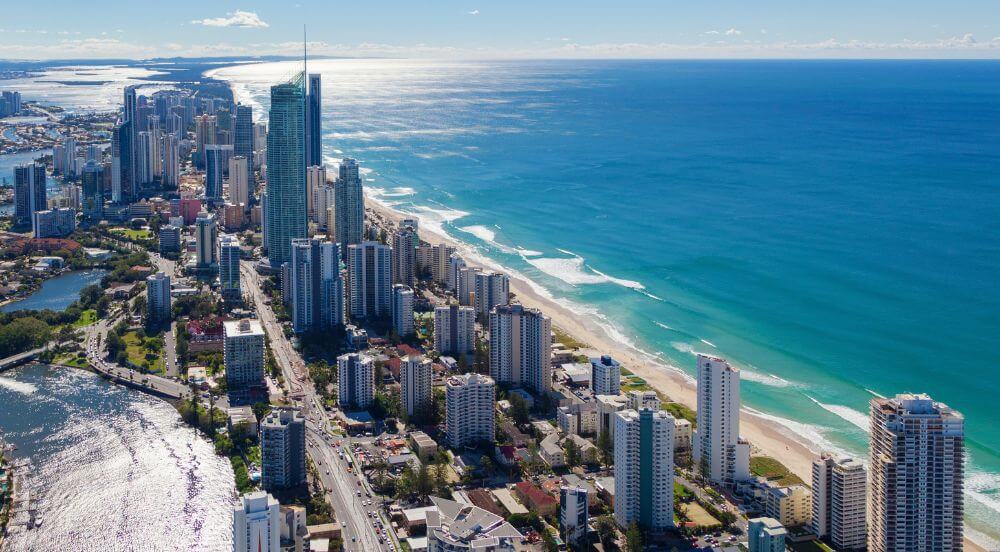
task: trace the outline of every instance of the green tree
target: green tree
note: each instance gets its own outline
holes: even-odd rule
[[[0,327],[0,358],[4,358],[24,352],[41,346],[49,341],[52,333],[48,324],[34,317],[25,317],[15,319]]]
[[[606,427],[601,430],[597,443],[597,446],[599,453],[601,463],[605,468],[610,466],[613,462],[614,448],[614,444],[611,438],[609,429]]]
[[[594,527],[598,535],[598,538],[605,550],[610,549],[612,544],[616,541],[617,528],[612,516],[606,515],[595,519],[594,523]]]
[[[578,466],[581,460],[580,455],[580,448],[572,439],[568,438],[564,442],[563,446],[566,464],[571,468]]]
[[[643,548],[643,536],[641,531],[636,523],[632,521],[626,533],[626,552],[641,552]]]
[[[508,395],[508,400],[511,404],[511,416],[517,425],[523,425],[529,423],[530,416],[526,401],[520,394],[512,393]]]

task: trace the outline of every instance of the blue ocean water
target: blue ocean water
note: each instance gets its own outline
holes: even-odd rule
[[[337,60],[309,64],[323,75],[327,157],[354,156],[369,170],[366,184],[376,197],[476,246],[486,255],[541,284],[557,297],[586,307],[624,341],[693,373],[693,350],[720,354],[744,369],[744,403],[830,448],[866,454],[866,405],[875,393],[925,392],[965,413],[970,461],[967,508],[972,527],[996,535],[1000,522],[1000,433],[992,405],[1000,387],[1000,63],[953,61],[573,61],[461,63],[377,60]],[[242,99],[267,107],[267,85],[295,70],[294,64],[268,64],[224,69],[217,75],[232,80]]]

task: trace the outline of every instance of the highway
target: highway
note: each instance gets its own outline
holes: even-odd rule
[[[272,353],[283,374],[293,402],[300,407],[307,421],[307,453],[316,466],[322,484],[326,491],[342,529],[342,536],[345,550],[358,551],[392,551],[397,549],[391,538],[387,543],[380,542],[374,523],[368,512],[376,510],[375,501],[367,496],[366,491],[370,491],[363,480],[359,486],[359,479],[356,474],[348,472],[346,461],[341,459],[335,443],[338,439],[326,432],[325,428],[329,427],[330,421],[310,379],[304,362],[287,337],[272,310],[267,304],[261,283],[262,279],[251,262],[245,261],[241,263],[241,278],[244,295],[248,295],[256,308],[257,315],[268,337]],[[369,506],[364,506],[364,501],[373,501]]]

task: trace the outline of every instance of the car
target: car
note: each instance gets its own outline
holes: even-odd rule
[[[361,492],[359,489],[357,492],[356,490],[356,494],[359,498],[361,496]]]

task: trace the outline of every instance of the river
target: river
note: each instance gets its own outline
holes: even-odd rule
[[[43,282],[39,290],[21,300],[0,307],[0,312],[11,312],[19,310],[39,310],[50,309],[56,311],[61,311],[65,309],[78,299],[80,290],[91,284],[99,284],[106,271],[102,269],[86,270],[68,272]]]
[[[45,550],[108,551],[143,550],[227,551],[231,549],[231,519],[235,496],[234,476],[226,458],[215,456],[212,444],[181,421],[174,407],[161,400],[114,385],[86,371],[31,365],[0,374],[0,435],[17,447],[16,458],[30,462],[29,487],[43,523],[40,529],[13,528],[3,552]]]

